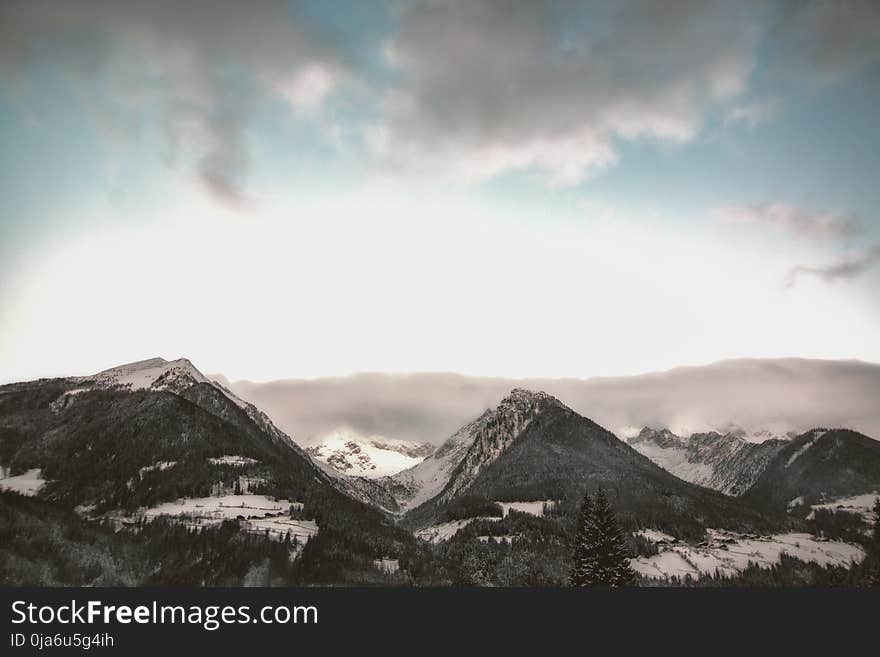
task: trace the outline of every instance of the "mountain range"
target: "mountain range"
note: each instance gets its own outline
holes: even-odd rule
[[[677,435],[668,429],[657,430],[645,427],[635,436],[628,439],[628,443],[641,453],[668,471],[684,480],[736,496],[741,495],[750,488],[776,454],[784,448],[791,436],[778,436],[766,435],[762,443],[746,439],[742,431],[695,433],[686,438]]]
[[[429,443],[422,443],[377,437],[366,438],[343,431],[325,436],[319,443],[308,446],[306,450],[311,457],[326,464],[340,472],[370,478],[388,476],[418,464],[425,458],[434,452],[434,446]]]
[[[534,509],[536,517],[553,508],[553,516],[531,521],[529,536],[545,536],[527,550],[542,550],[547,533],[555,537],[545,556],[555,569],[548,582],[558,581],[566,569],[564,544],[583,492],[604,488],[626,529],[648,528],[698,542],[709,529],[761,534],[805,528],[804,514],[791,514],[792,503],[808,506],[880,490],[880,443],[849,429],[815,429],[793,436],[764,434],[760,443],[738,431],[695,433],[685,437],[666,429],[645,428],[626,442],[546,392],[516,388],[453,433],[438,449],[422,443],[336,433],[303,449],[261,410],[202,373],[187,360],[153,359],[116,367],[90,376],[42,380],[0,386],[0,488],[15,489],[16,478],[26,478],[36,497],[30,507],[6,500],[17,523],[35,523],[36,503],[75,511],[85,521],[119,522],[156,532],[161,525],[143,523],[153,517],[168,517],[208,532],[226,532],[221,520],[237,520],[240,532],[287,539],[292,560],[269,563],[284,581],[315,583],[364,583],[378,576],[372,562],[408,564],[406,577],[442,577],[463,567],[454,554],[427,554],[414,535],[451,522],[450,537],[470,523],[475,532],[494,517],[494,528],[527,536],[522,517],[506,510]],[[235,583],[248,572],[242,559],[208,569],[197,554],[202,568]],[[15,557],[27,562],[26,549]]]

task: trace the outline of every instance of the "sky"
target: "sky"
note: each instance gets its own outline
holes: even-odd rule
[[[146,357],[188,357],[203,371],[251,381],[338,376],[359,372],[455,372],[476,376],[530,378],[621,376],[730,359],[791,357],[880,361],[880,117],[880,5],[875,2],[397,2],[169,2],[5,0],[0,15],[0,382],[87,373]]]

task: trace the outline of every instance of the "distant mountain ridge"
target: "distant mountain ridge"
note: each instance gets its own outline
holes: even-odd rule
[[[628,439],[627,443],[660,466],[684,480],[734,496],[742,495],[749,489],[775,455],[786,445],[790,437],[771,437],[771,432],[763,432],[764,442],[753,442],[745,438],[743,431],[694,433],[687,438],[677,435],[668,429],[655,430],[645,426],[638,435]]]
[[[756,507],[777,510],[828,502],[839,498],[865,494],[880,490],[880,442],[858,432],[847,429],[814,429],[796,435],[772,438],[759,443],[748,442],[740,432],[722,434],[715,432],[693,434],[683,438],[666,429],[656,430],[645,427],[638,435],[630,438],[629,444],[656,463],[684,480],[740,497]]]

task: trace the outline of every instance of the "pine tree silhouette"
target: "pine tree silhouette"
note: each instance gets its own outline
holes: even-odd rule
[[[581,509],[575,546],[574,561],[571,576],[571,585],[576,586],[606,586],[615,587],[631,585],[635,580],[635,574],[630,565],[629,558],[624,539],[611,506],[603,490],[599,489],[593,501],[586,493]]]
[[[592,523],[593,503],[587,491],[583,499],[578,519],[578,523],[570,582],[572,586],[588,586],[592,584],[595,567],[595,542]]]

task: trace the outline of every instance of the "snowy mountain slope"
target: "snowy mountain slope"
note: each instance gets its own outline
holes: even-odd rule
[[[306,448],[307,453],[315,460],[320,460],[342,473],[370,478],[375,478],[393,475],[418,464],[434,451],[434,447],[428,443],[420,444],[408,441],[388,439],[379,437],[363,438],[348,432],[341,431],[327,436],[317,444]]]
[[[459,466],[462,459],[492,416],[492,412],[488,409],[478,418],[462,427],[430,455],[417,465],[389,477],[377,480],[379,484],[385,487],[396,500],[401,510],[414,508],[438,494],[447,484],[454,469]]]
[[[217,390],[226,398],[244,411],[247,416],[274,440],[288,443],[299,451],[299,446],[285,433],[279,429],[265,413],[252,404],[243,400],[218,382],[212,381],[198,370],[189,359],[184,358],[168,361],[160,357],[125,364],[108,369],[91,376],[74,378],[83,386],[72,391],[68,395],[77,393],[92,386],[104,389],[112,389],[166,391],[181,395],[197,384],[206,384]],[[69,398],[65,398],[64,403],[69,403]],[[193,399],[197,404],[199,400]]]
[[[154,390],[168,390],[174,392],[178,392],[196,383],[210,383],[207,377],[197,370],[189,360],[185,358],[169,361],[158,357],[117,366],[100,372],[93,377],[98,387],[109,388],[118,387],[133,390],[149,389]]]
[[[718,432],[696,433],[686,438],[676,435],[668,429],[656,430],[646,427],[636,436],[629,438],[628,443],[638,451],[666,470],[684,480],[732,495],[741,495],[751,486],[771,460],[789,442],[768,432],[762,432],[764,442],[754,442],[755,438],[737,430],[723,434]]]

